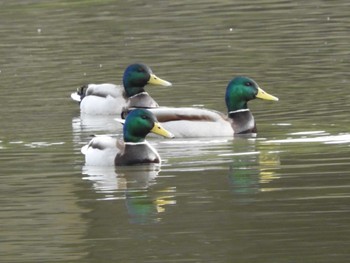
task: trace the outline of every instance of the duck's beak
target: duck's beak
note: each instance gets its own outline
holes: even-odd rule
[[[159,85],[169,87],[167,86],[171,86],[173,85],[169,82],[160,78],[153,74],[151,74],[149,79],[148,84]]]
[[[278,98],[274,96],[269,94],[259,87],[258,88],[258,92],[256,96],[258,98],[266,100],[278,101],[279,100]]]
[[[162,127],[159,122],[155,122],[154,126],[151,131],[151,132],[162,136],[168,138],[174,138],[175,136],[171,133]]]

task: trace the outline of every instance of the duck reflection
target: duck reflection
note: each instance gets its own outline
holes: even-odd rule
[[[260,191],[268,191],[272,189],[271,187],[266,187],[267,185],[265,184],[268,184],[274,180],[278,179],[281,177],[276,173],[277,169],[280,165],[280,161],[279,152],[277,151],[262,151],[259,156],[259,183],[261,186]]]
[[[81,114],[80,116],[72,118],[72,128],[74,133],[88,132],[105,131],[107,130],[111,132],[111,133],[115,133],[122,130],[122,125],[118,125],[118,122],[116,122],[115,118],[120,118],[119,114],[115,116],[114,115],[108,116]]]
[[[276,168],[280,165],[280,161],[278,152],[263,150],[265,151],[255,151],[239,154],[233,156],[233,162],[229,168],[229,180],[232,187],[234,193],[237,194],[253,197],[256,193],[270,191],[274,188],[268,186],[272,181],[278,179],[279,177],[276,172]]]
[[[167,205],[176,204],[174,197],[175,188],[171,188],[173,187],[157,190],[152,189],[156,184],[156,178],[160,171],[160,166],[152,164],[150,165],[143,165],[128,167],[119,167],[116,169],[113,167],[99,167],[83,166],[83,174],[87,176],[82,179],[92,181],[94,190],[99,194],[103,196],[98,200],[116,200],[120,199],[124,200],[129,217],[131,223],[142,224],[156,223],[161,220],[160,213],[164,212]]]
[[[91,135],[103,133],[103,134],[118,137],[116,138],[122,137],[122,132],[123,126],[115,120],[119,116],[105,116],[81,114],[80,116],[74,117],[72,118],[73,144],[74,148],[79,155],[82,153],[80,151],[82,146],[86,144],[87,141],[91,139]]]

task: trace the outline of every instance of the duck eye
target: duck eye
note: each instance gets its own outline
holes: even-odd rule
[[[142,68],[138,68],[137,71],[141,73],[142,72],[144,72],[144,69]]]
[[[147,116],[146,115],[142,115],[141,118],[143,119],[147,119]]]
[[[249,81],[245,83],[245,86],[252,86],[253,85],[251,81],[250,83]]]

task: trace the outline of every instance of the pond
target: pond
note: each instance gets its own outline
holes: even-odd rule
[[[350,172],[349,93],[349,4],[346,0],[328,1],[284,1],[280,0],[230,1],[76,1],[59,0],[49,1],[0,1],[0,81],[1,97],[0,160],[1,182],[0,186],[1,260],[5,262],[298,262],[348,262],[350,238]],[[145,166],[114,168],[86,167],[80,148],[88,142],[92,134],[121,134],[121,126],[111,117],[85,117],[80,115],[78,105],[70,99],[70,93],[86,83],[120,83],[125,66],[135,62],[145,62],[160,77],[174,83],[170,88],[147,87],[147,91],[163,106],[198,106],[225,112],[224,93],[228,82],[237,75],[249,75],[266,91],[278,97],[278,102],[255,100],[248,103],[257,123],[258,131],[257,137],[213,138],[183,138],[167,139],[151,136],[147,139],[158,151],[162,159],[161,167]]]

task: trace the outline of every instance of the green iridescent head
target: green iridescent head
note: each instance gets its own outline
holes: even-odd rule
[[[259,87],[257,83],[253,80],[247,77],[242,76],[238,76],[231,80],[228,85],[226,90],[225,99],[227,107],[229,112],[234,111],[245,109],[248,109],[247,103],[251,100],[257,98],[268,100],[278,101],[278,98],[267,93]]]
[[[165,86],[169,86],[173,85],[169,82],[161,79],[154,75],[151,69],[145,64],[138,63],[136,64],[132,64],[127,67],[124,73],[123,78],[123,85],[127,96],[130,97],[139,93],[144,92],[144,87],[148,84],[158,85]]]
[[[163,128],[158,122],[155,116],[149,111],[145,109],[135,109],[128,114],[125,120],[123,129],[124,141],[127,142],[140,142],[144,141],[147,134],[151,132],[165,137],[171,138],[175,137],[171,133]]]

